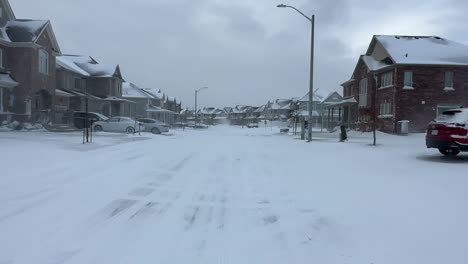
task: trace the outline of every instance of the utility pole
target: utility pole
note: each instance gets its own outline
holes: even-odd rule
[[[313,105],[313,98],[314,90],[313,92],[314,72],[314,55],[315,21],[315,15],[311,15],[313,16],[311,18],[306,15],[298,9],[292,6],[281,4],[276,6],[279,8],[289,8],[293,9],[303,16],[304,17],[310,22],[311,22],[311,42],[310,65],[310,76],[309,91],[308,114],[308,135],[307,142],[311,142],[312,140],[312,127]]]

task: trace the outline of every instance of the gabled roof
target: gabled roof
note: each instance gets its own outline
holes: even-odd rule
[[[1,29],[0,39],[7,42],[14,43],[37,43],[41,35],[46,31],[49,35],[50,39],[52,43],[52,49],[56,52],[60,54],[61,53],[60,48],[49,20],[39,20],[21,19],[16,20],[8,21],[4,28]]]
[[[58,56],[56,57],[56,61],[57,67],[61,67],[65,69],[76,73],[83,76],[90,76],[90,73],[82,69],[79,65],[80,64],[84,64],[88,63],[93,64],[97,64],[97,60],[96,62],[92,57],[88,56],[74,55],[61,55],[63,56]]]
[[[124,82],[122,85],[122,97],[129,98],[146,98],[148,99],[153,97],[151,96],[142,89],[136,85],[132,83],[128,82]]]
[[[10,21],[6,24],[5,28],[9,38],[13,42],[35,42],[38,38],[42,32],[49,23],[49,20],[35,20],[17,19],[19,20]]]
[[[338,92],[334,91],[335,92],[332,92],[322,100],[322,103],[328,103],[326,102],[330,99],[334,99],[332,97],[336,96],[336,101],[339,101],[343,99],[343,98]]]
[[[375,35],[366,54],[368,56],[372,55],[372,53],[377,43],[381,44],[389,55],[390,59],[396,64],[429,65],[468,65],[468,46],[436,36],[402,36],[380,35]]]
[[[65,55],[56,57],[57,66],[61,67],[74,72],[83,76],[99,78],[108,77],[115,77],[119,78],[123,80],[121,75],[119,66],[115,64],[100,64],[90,56],[74,55]]]
[[[160,89],[154,88],[142,88],[144,91],[148,93],[156,99],[160,99],[160,100],[164,99],[164,95]]]
[[[313,97],[313,101],[316,101],[321,102],[323,100],[323,96],[315,92],[314,91]],[[309,92],[307,92],[303,97],[298,100],[300,102],[309,102]]]
[[[77,65],[85,71],[89,73],[91,77],[99,77],[97,78],[106,77],[117,77],[121,79],[123,79],[121,75],[119,66],[115,64],[104,64],[82,63],[77,63]]]

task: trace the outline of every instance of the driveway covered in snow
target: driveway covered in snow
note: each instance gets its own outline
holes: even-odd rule
[[[245,128],[218,127],[200,131],[178,131],[168,136],[136,136],[101,134],[95,138],[96,144],[83,146],[79,134],[21,133],[0,133],[0,263],[24,264],[28,263],[204,263],[389,263],[468,263],[468,156],[463,155],[456,159],[444,159],[437,151],[425,149],[423,135],[404,137],[379,135],[379,147],[370,147],[370,135],[352,134],[348,143],[341,143],[325,135],[311,144],[262,128],[249,130]]]

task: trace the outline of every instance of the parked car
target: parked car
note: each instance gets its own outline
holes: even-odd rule
[[[133,133],[137,131],[144,131],[145,128],[143,124],[134,120],[134,119],[127,117],[112,117],[112,118],[102,121],[95,122],[93,125],[93,130],[97,132],[103,131],[110,132],[120,132]]]
[[[426,138],[426,146],[429,148],[437,148],[440,152],[442,154],[446,156],[456,156],[462,151],[468,151],[468,108],[462,108],[458,109],[454,109],[445,111],[435,120],[428,124]]]
[[[258,123],[249,123],[247,126],[247,128],[258,128],[259,127]]]
[[[89,113],[83,112],[74,112],[73,115],[73,123],[75,127],[79,129],[83,129],[85,126],[86,121],[86,117],[88,117],[88,121],[89,123],[88,127],[91,127],[91,123],[92,124],[98,121],[104,121],[108,119],[110,119],[109,118],[99,113],[93,112],[87,112]]]
[[[150,132],[154,134],[159,134],[169,132],[169,125],[168,125],[165,123],[155,119],[149,118],[141,118],[137,120],[138,122],[143,123],[146,132]]]

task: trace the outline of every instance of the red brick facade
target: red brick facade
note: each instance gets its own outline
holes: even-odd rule
[[[452,107],[468,106],[468,66],[392,65],[383,69],[373,72],[369,70],[361,58],[357,65],[353,76],[354,80],[343,84],[344,96],[354,96],[359,103],[360,98],[359,89],[361,80],[367,78],[367,106],[357,106],[357,116],[352,116],[354,128],[362,130],[370,130],[375,116],[378,129],[385,132],[398,133],[398,121],[405,120],[410,120],[410,132],[423,132],[429,122],[435,118],[442,110]],[[453,72],[453,91],[445,90],[444,80],[446,71]],[[393,77],[392,85],[384,88],[381,87],[382,75],[390,72]],[[412,89],[404,88],[404,77],[405,71],[412,71]],[[380,110],[384,103],[388,103],[389,114],[382,114]]]

